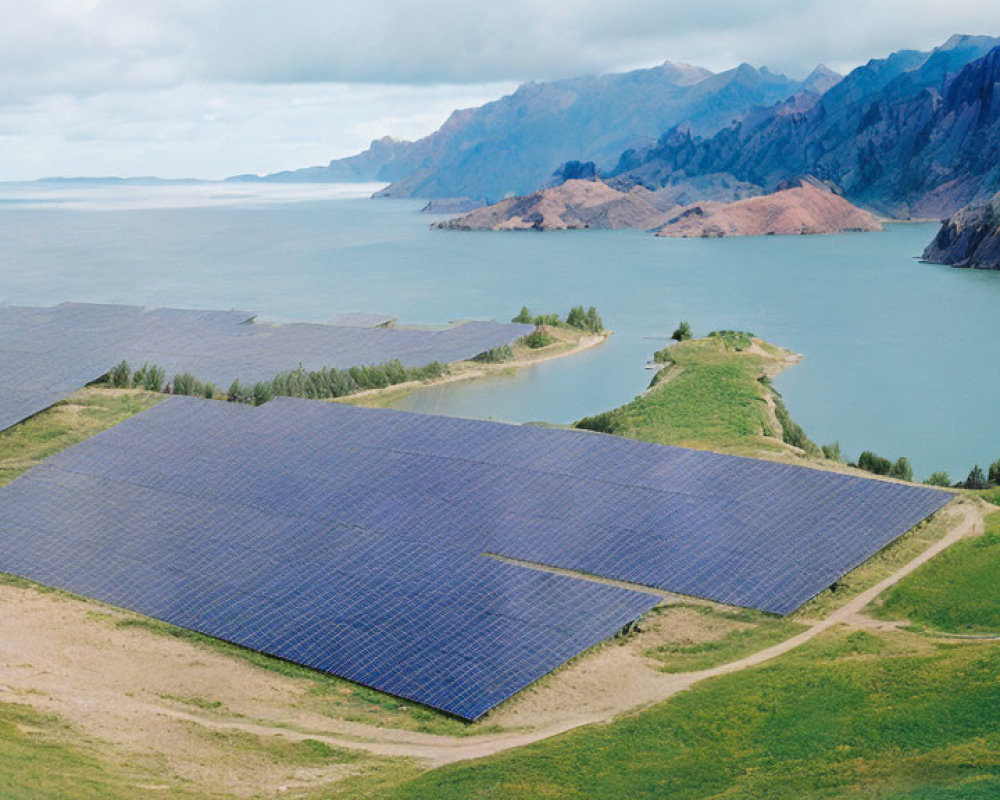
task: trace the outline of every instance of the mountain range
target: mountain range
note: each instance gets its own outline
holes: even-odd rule
[[[945,217],[968,203],[988,197],[997,187],[1000,171],[1000,40],[988,37],[957,36],[930,52],[902,51],[855,69],[804,111],[787,111],[783,104],[749,113],[740,121],[706,138],[679,126],[668,132],[653,147],[628,149],[606,177],[618,189],[641,185],[654,191],[695,178],[720,175],[770,192],[782,183],[807,173],[837,185],[848,199],[895,218]]]
[[[745,64],[717,75],[695,66],[666,62],[658,67],[617,74],[521,85],[514,93],[479,107],[454,112],[441,129],[417,141],[377,140],[363,153],[318,167],[263,176],[238,176],[230,180],[295,181],[382,181],[391,184],[377,196],[430,198],[434,208],[458,210],[540,191],[568,180],[598,177],[625,194],[638,185],[660,196],[654,205],[736,200],[768,193],[808,175],[832,187],[851,202],[892,218],[944,218],[967,204],[985,202],[1000,186],[1000,38],[957,35],[931,51],[902,50],[860,66],[843,78],[820,65],[802,82]]]
[[[356,156],[331,161],[328,165],[262,176],[242,175],[231,179],[299,182],[384,181],[392,184],[380,194],[394,197],[471,198],[484,203],[539,189],[558,166],[569,160],[592,161],[601,169],[612,169],[624,150],[652,148],[666,129],[677,128],[705,137],[743,117],[752,109],[795,98],[806,106],[837,82],[841,76],[820,65],[802,82],[747,64],[716,74],[696,66],[667,62],[657,67],[616,74],[523,84],[512,94],[479,107],[455,111],[437,132],[413,142],[384,137]]]

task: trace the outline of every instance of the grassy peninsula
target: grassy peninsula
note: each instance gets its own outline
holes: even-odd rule
[[[653,359],[658,368],[647,391],[624,406],[578,421],[576,427],[657,443],[713,450],[743,455],[773,454],[805,451],[816,454],[818,450],[792,420],[770,380],[787,366],[798,362],[800,356],[742,332],[720,330],[704,338],[681,341],[656,353]]]

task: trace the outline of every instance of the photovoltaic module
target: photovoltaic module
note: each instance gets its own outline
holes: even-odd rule
[[[343,314],[326,324],[301,323],[277,325],[255,323],[250,312],[141,308],[136,306],[66,303],[52,307],[0,306],[0,431],[32,415],[101,376],[122,359],[137,367],[147,362],[165,368],[167,380],[186,371],[223,389],[235,379],[251,384],[301,366],[310,370],[380,364],[397,359],[409,368],[467,359],[514,341],[534,329],[529,325],[489,322],[469,322],[441,330],[378,327],[393,320],[386,315]]]
[[[783,614],[789,613],[950,500],[948,492],[768,462],[637,442],[599,434],[446,418],[281,398],[258,408],[177,396],[43,462],[0,491],[0,570],[130,609],[473,719],[576,654],[612,635],[658,602],[652,594],[543,570],[542,565]]]

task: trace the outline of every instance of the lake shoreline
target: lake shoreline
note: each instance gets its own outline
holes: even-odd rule
[[[569,333],[571,337],[535,351],[527,348],[512,360],[496,363],[469,361],[454,362],[448,365],[449,372],[441,377],[427,381],[410,381],[379,389],[371,389],[334,399],[333,402],[369,407],[392,408],[394,403],[401,401],[415,390],[430,388],[461,382],[468,382],[506,374],[513,375],[524,368],[578,354],[604,344],[613,333],[610,329],[597,334],[583,333],[577,336],[566,328],[549,329],[549,333]],[[572,347],[548,350],[555,347],[571,343]]]

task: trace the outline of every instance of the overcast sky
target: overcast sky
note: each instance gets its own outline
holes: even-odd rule
[[[479,104],[512,90],[519,82],[651,66],[667,59],[723,70],[745,61],[801,77],[820,61],[842,71],[900,48],[929,49],[955,32],[1000,35],[1000,4],[995,0],[713,0],[613,0],[508,0],[498,3],[459,0],[111,0],[0,0],[0,113],[1,181],[52,175],[144,175],[214,177],[319,164],[363,149],[370,139],[386,134],[412,139],[435,129],[453,108]]]

